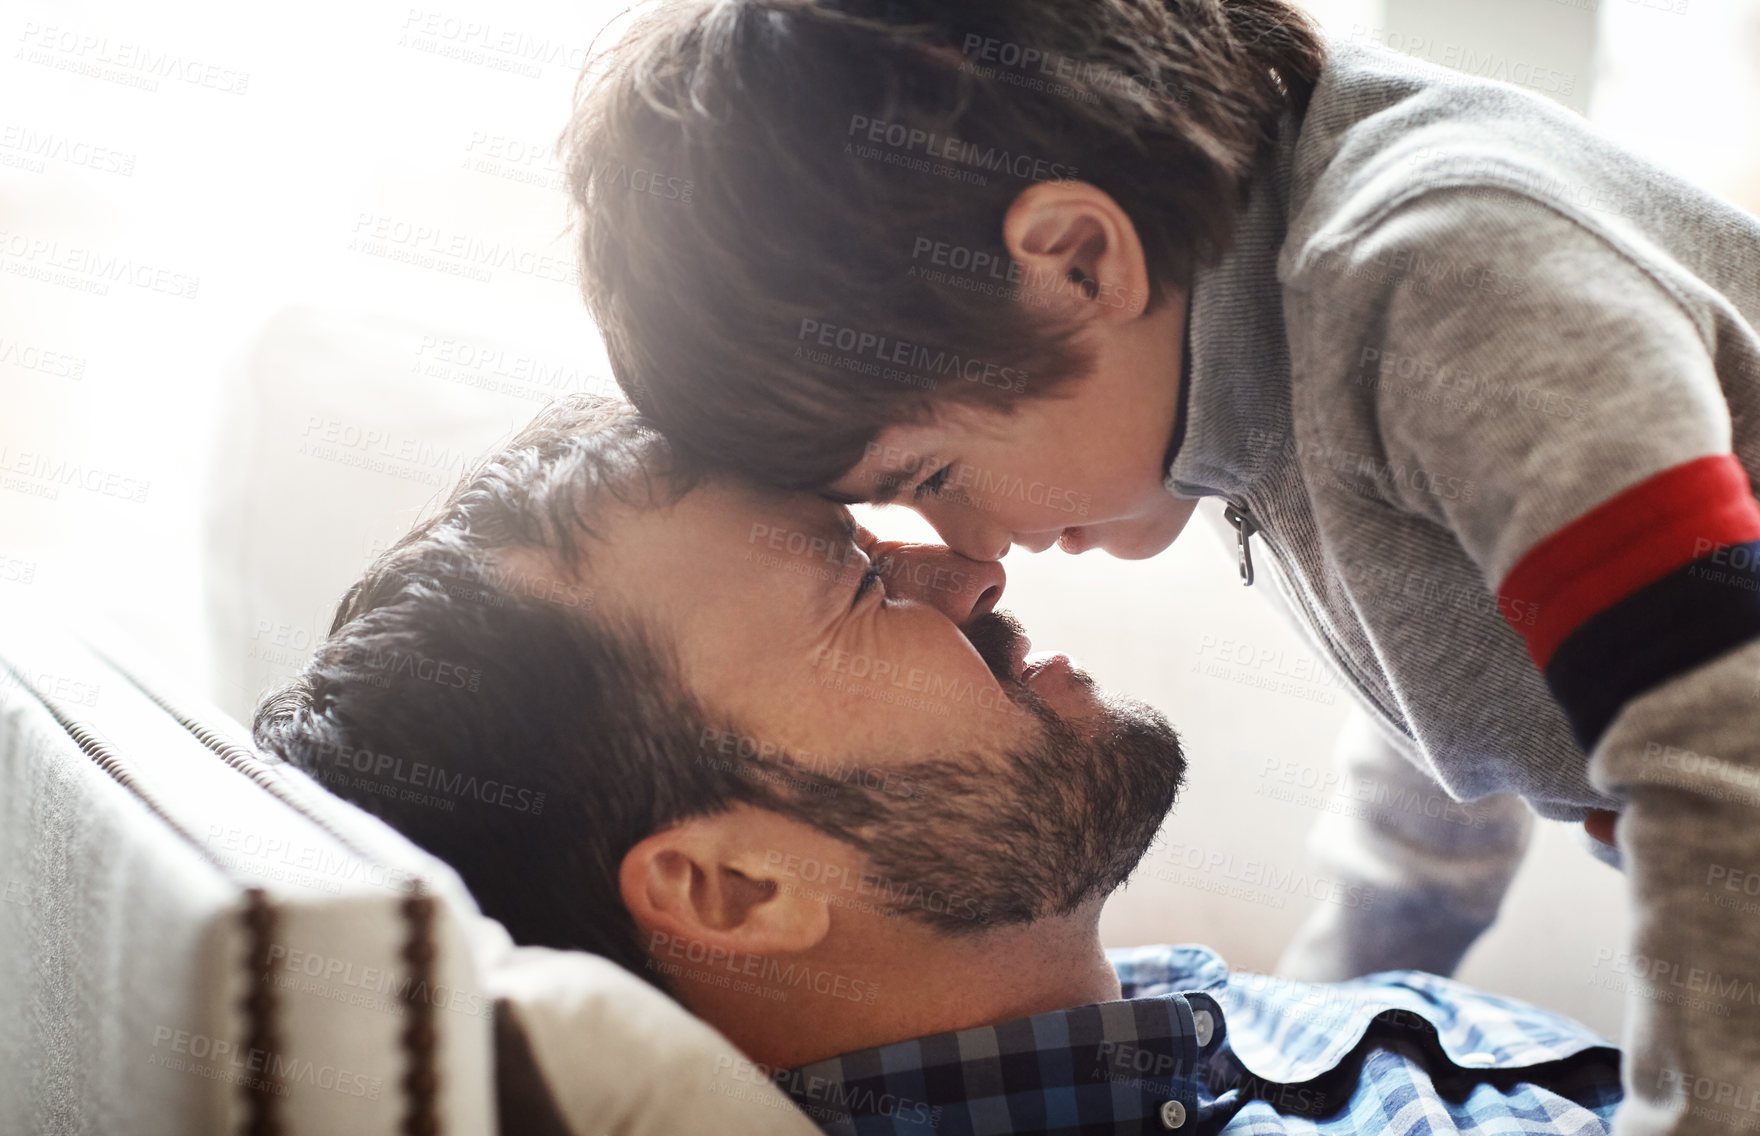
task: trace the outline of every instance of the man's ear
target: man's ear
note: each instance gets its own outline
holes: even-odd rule
[[[1087,182],[1069,180],[1036,183],[1018,194],[1004,217],[1003,238],[1012,258],[1023,266],[1025,290],[1062,301],[1057,309],[1110,322],[1123,322],[1144,314],[1149,296],[1148,268],[1140,239],[1128,215],[1109,194]]]
[[[795,853],[798,825],[768,811],[741,805],[714,815],[690,818],[640,841],[621,860],[619,883],[622,900],[645,937],[663,935],[712,948],[757,955],[789,954],[808,950],[824,939],[830,926],[830,896],[798,885],[800,881],[783,870]]]

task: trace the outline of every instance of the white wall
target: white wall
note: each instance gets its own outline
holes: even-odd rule
[[[0,515],[0,589],[26,587],[111,609],[191,667],[202,666],[201,579],[193,558],[200,531],[208,458],[223,375],[273,312],[298,301],[386,313],[511,342],[538,357],[569,360],[603,376],[602,353],[573,283],[554,278],[573,256],[563,232],[568,214],[549,147],[566,120],[574,78],[598,27],[624,4],[606,1],[409,3],[320,0],[264,15],[261,7],[189,0],[146,6],[111,0],[72,4],[9,0],[0,5],[0,316]],[[433,253],[456,239],[476,250],[502,245],[519,261],[479,281],[448,272],[470,259]],[[75,466],[97,490],[56,485]],[[391,258],[427,255],[430,268]]]

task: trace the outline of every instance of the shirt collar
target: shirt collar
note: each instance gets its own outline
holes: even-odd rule
[[[1245,496],[1282,452],[1291,427],[1290,364],[1277,269],[1279,253],[1285,240],[1298,128],[1297,120],[1286,114],[1280,130],[1275,163],[1253,182],[1247,204],[1237,215],[1233,244],[1217,263],[1197,268],[1190,291],[1186,339],[1190,365],[1182,377],[1181,443],[1169,467],[1165,483],[1169,491],[1182,497]]]
[[[1159,1123],[1168,1108],[1193,1117],[1199,1113],[1199,1065],[1222,1043],[1221,1008],[1208,994],[1192,992],[1133,998],[1049,1012],[993,1025],[932,1035],[850,1053],[777,1074],[776,1084],[828,1133],[876,1131],[864,1118],[885,1117],[884,1131],[1039,1131],[1097,1123]]]

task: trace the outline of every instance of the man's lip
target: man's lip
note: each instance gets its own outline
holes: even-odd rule
[[[1083,528],[1077,526],[1063,529],[1057,539],[1057,544],[1064,553],[1071,555],[1079,555],[1091,547],[1087,534]]]
[[[1023,684],[1027,684],[1040,675],[1060,668],[1066,670],[1071,669],[1072,663],[1068,656],[1062,652],[1050,651],[1041,651],[1024,658],[1019,680]]]

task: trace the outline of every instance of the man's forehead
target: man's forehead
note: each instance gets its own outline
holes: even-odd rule
[[[618,565],[620,576],[639,577],[643,563],[664,562],[675,582],[684,568],[686,575],[715,572],[725,576],[732,565],[749,559],[741,552],[776,551],[779,542],[784,550],[812,548],[820,551],[850,543],[855,537],[855,524],[848,509],[817,494],[781,490],[729,479],[705,482],[669,506],[629,518],[609,533],[604,563]]]
[[[848,510],[813,494],[780,492],[746,483],[705,482],[669,506],[629,517],[610,529],[585,570],[602,618],[628,617],[669,632],[686,658],[717,660],[733,653],[751,651],[754,634],[780,641],[803,633],[836,607],[862,565],[852,550],[855,529]]]
[[[569,563],[561,553],[525,546],[510,546],[495,550],[482,570],[481,582],[503,595],[548,603],[557,608],[559,614],[580,614],[592,606],[593,598],[590,584],[580,565]]]
[[[817,531],[848,532],[853,525],[847,508],[821,495],[804,491],[783,490],[743,481],[728,480],[715,483],[711,492],[684,516],[673,519],[682,524],[700,523],[705,514],[712,515],[729,529],[740,529],[755,523]]]

